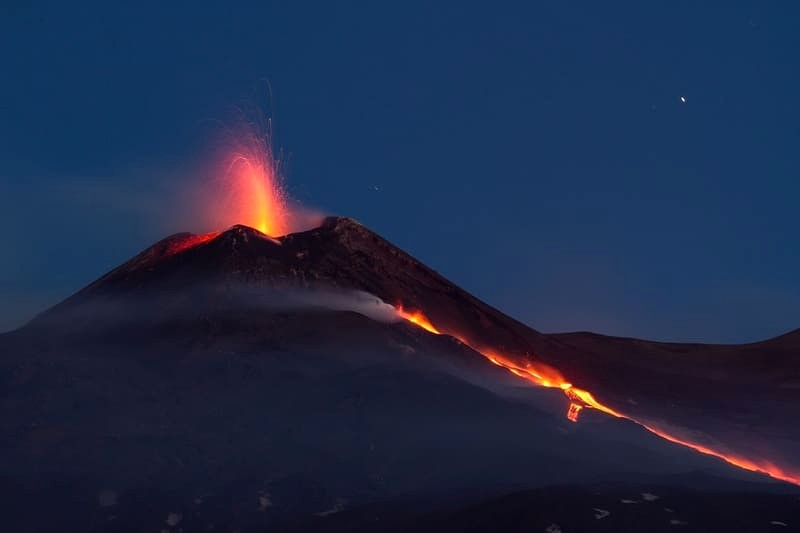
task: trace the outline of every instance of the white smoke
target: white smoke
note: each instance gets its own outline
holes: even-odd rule
[[[282,291],[282,302],[276,306],[285,309],[319,308],[334,311],[349,311],[361,314],[373,320],[383,322],[396,322],[402,319],[395,307],[386,303],[376,296],[366,292],[354,290],[317,289],[315,290],[294,290]]]

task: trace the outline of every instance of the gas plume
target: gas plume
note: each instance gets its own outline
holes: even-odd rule
[[[398,322],[401,318],[394,307],[384,302],[376,296],[362,291],[338,289],[318,289],[313,290],[291,289],[271,292],[272,295],[278,293],[282,296],[278,302],[273,301],[269,306],[283,310],[300,309],[310,309],[317,308],[334,311],[349,311],[361,314],[373,320],[381,322]]]

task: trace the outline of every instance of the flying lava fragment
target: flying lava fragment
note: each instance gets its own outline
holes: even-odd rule
[[[281,159],[272,146],[272,122],[268,119],[256,122],[245,122],[228,132],[229,141],[224,148],[223,163],[214,183],[214,188],[206,208],[210,213],[211,221],[216,228],[224,228],[239,224],[250,226],[272,237],[282,236],[292,231],[292,214],[283,184]]]
[[[577,403],[572,402],[569,406],[567,416],[568,419],[573,422],[577,422],[580,412],[583,408],[583,406]]]

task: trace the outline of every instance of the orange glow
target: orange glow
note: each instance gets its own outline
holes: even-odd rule
[[[796,485],[800,485],[800,472],[789,472],[775,465],[771,462],[767,460],[753,460],[732,454],[728,454],[697,443],[682,439],[667,432],[628,417],[625,417],[637,423],[652,433],[666,440],[692,449],[700,453],[716,457],[721,459],[739,468],[753,472],[758,472],[780,480],[788,482]]]
[[[520,365],[505,357],[494,352],[475,350],[485,356],[493,363],[506,369],[512,373],[536,385],[549,388],[560,388],[564,390],[570,389],[572,385],[566,381],[558,370],[543,363],[537,362],[526,361],[524,365]],[[459,341],[469,346],[462,338],[456,337]]]
[[[570,401],[567,416],[570,421],[577,422],[581,411],[585,408],[594,409],[613,417],[630,420],[655,435],[670,442],[689,448],[703,454],[713,456],[741,469],[759,473],[800,486],[800,472],[789,472],[766,460],[757,460],[749,459],[679,437],[648,422],[644,422],[615,410],[601,403],[588,391],[576,387],[567,381],[557,369],[543,363],[527,361],[521,364],[490,350],[479,349],[464,340],[463,336],[449,332],[442,332],[436,328],[428,318],[420,311],[410,312],[404,310],[402,306],[397,306],[398,315],[408,321],[434,334],[443,334],[450,335],[480,354],[496,365],[504,368],[513,374],[535,385],[550,388],[560,388]]]
[[[177,242],[170,243],[166,251],[167,255],[175,255],[205,243],[213,239],[219,235],[219,232],[213,232],[199,235],[191,235]]]
[[[567,417],[571,422],[577,422],[579,417],[580,412],[583,408],[583,406],[579,404],[574,403],[570,403],[568,410]]]
[[[413,312],[404,310],[402,306],[398,305],[396,307],[398,315],[402,318],[426,330],[427,331],[438,335],[440,333],[422,313],[418,311]]]
[[[238,224],[252,227],[272,237],[279,237],[291,232],[294,213],[290,208],[288,197],[283,188],[282,163],[278,153],[273,150],[271,120],[256,117],[252,121],[243,116],[239,124],[225,131],[225,139],[219,148],[219,163],[209,187],[199,199],[207,216],[207,223],[216,228],[225,228]]]
[[[565,389],[565,393],[570,400],[580,402],[587,407],[595,409],[617,418],[630,418],[604,405],[595,399],[591,393],[585,390],[575,387],[570,387]]]

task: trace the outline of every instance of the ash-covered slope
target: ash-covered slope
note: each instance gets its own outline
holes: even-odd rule
[[[88,301],[111,301],[150,290],[170,290],[185,295],[182,289],[198,285],[222,289],[234,285],[266,288],[285,287],[335,287],[360,290],[376,296],[390,304],[422,311],[444,331],[457,331],[474,346],[486,345],[514,354],[536,356],[549,350],[553,343],[547,337],[512,319],[470,295],[434,271],[352,219],[329,216],[319,228],[274,239],[246,226],[237,226],[217,235],[198,236],[190,234],[180,234],[164,239],[98,280],[36,320],[34,325]]]

